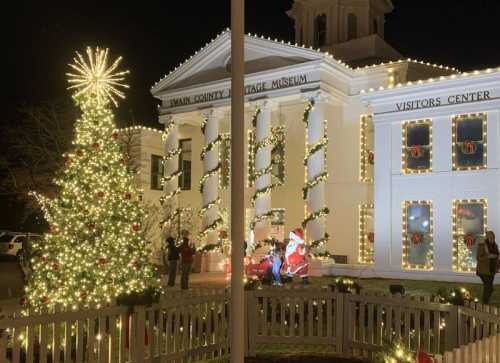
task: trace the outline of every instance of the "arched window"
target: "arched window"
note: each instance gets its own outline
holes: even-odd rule
[[[354,13],[349,13],[347,19],[347,40],[349,40],[357,38],[357,17]]]
[[[319,48],[325,45],[326,43],[326,14],[323,14],[316,16],[314,23],[314,47]]]
[[[377,19],[374,18],[373,21],[373,32],[374,34],[378,34],[378,23]]]

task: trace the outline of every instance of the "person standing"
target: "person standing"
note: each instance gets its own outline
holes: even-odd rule
[[[175,282],[179,257],[179,250],[177,246],[173,237],[169,236],[166,241],[167,242],[168,260],[168,286],[172,287],[175,286]]]
[[[275,239],[273,239],[273,249],[272,253],[273,263],[272,267],[273,281],[273,285],[281,286],[282,284],[281,277],[282,255],[281,247],[279,241]]]
[[[194,256],[196,252],[194,246],[190,245],[188,235],[189,235],[187,231],[183,231],[182,245],[180,246],[181,264],[181,289],[186,290],[188,289],[189,278],[189,274],[190,274]]]
[[[483,295],[482,304],[488,304],[493,291],[493,284],[495,275],[498,271],[499,257],[499,249],[495,239],[495,234],[491,231],[487,231],[485,240],[479,243],[477,249],[477,263],[476,274],[479,276],[483,283]]]

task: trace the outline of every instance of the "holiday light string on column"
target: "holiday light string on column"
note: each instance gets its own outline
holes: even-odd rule
[[[374,155],[373,150],[368,149],[368,132],[371,127],[373,129],[373,115],[361,115],[360,134],[360,181],[367,183],[373,183],[373,170],[370,177],[369,172],[369,165],[372,165],[373,169],[374,159]],[[373,131],[372,133],[372,144],[373,142]]]
[[[322,171],[320,172],[310,180],[308,177],[308,161],[312,156],[318,152],[323,152],[326,160],[326,149],[328,144],[327,127],[327,120],[323,120],[324,124],[324,136],[319,141],[312,145],[309,145],[308,134],[309,119],[311,111],[313,110],[315,103],[315,99],[310,99],[306,104],[303,114],[302,120],[305,125],[305,156],[304,160],[305,172],[305,180],[303,189],[303,196],[305,201],[309,196],[309,190],[326,181],[328,177],[328,171]],[[327,251],[322,252],[314,251],[318,248],[323,247],[325,243],[329,240],[329,236],[326,232],[321,238],[310,242],[310,247],[314,256],[321,258],[333,258],[333,255]],[[330,213],[329,208],[326,206],[318,210],[308,213],[307,212],[307,207],[305,208],[306,214],[301,226],[306,229],[309,222],[316,220],[320,218],[325,218]]]
[[[373,244],[374,236],[373,231],[369,231],[367,227],[367,219],[369,215],[370,210],[373,212],[374,205],[371,203],[359,204],[359,222],[358,231],[360,244],[359,247],[358,262],[365,264],[374,264],[374,251]],[[371,237],[372,240],[370,240],[370,233]]]
[[[204,172],[199,182],[199,189],[200,193],[203,193],[207,180],[218,174],[221,168],[221,164],[218,153],[218,164],[213,168]],[[222,226],[223,222],[222,218],[219,215],[213,222],[205,226],[200,232],[198,236],[202,241],[209,233],[217,231]],[[204,162],[207,155],[210,152],[220,143],[222,139],[221,135],[217,135],[215,139],[209,141],[202,150],[200,154],[200,159]],[[221,199],[217,197],[204,205],[203,205],[200,211],[203,211],[202,216],[206,217],[209,210],[220,204]],[[208,116],[204,116],[201,126],[201,130],[204,136],[209,118]],[[205,249],[205,246],[201,247]]]
[[[116,136],[111,104],[117,105],[117,99],[125,97],[120,88],[127,88],[121,82],[126,72],[116,70],[121,58],[108,65],[108,50],[87,48],[87,59],[78,53],[71,67],[74,73],[68,73],[70,88],[74,90],[73,99],[82,112],[75,124],[75,137],[72,143],[72,150],[64,154],[65,161],[62,171],[54,181],[59,188],[57,196],[49,199],[35,192],[31,193],[40,204],[49,224],[49,229],[39,241],[33,241],[34,252],[31,262],[33,269],[25,289],[26,293],[25,304],[36,311],[42,308],[50,310],[55,307],[76,309],[80,307],[98,307],[108,304],[121,295],[142,292],[148,288],[159,289],[160,285],[154,269],[149,261],[151,252],[142,230],[142,222],[145,216],[138,197],[139,193],[134,186],[133,175],[128,172],[122,145]]]
[[[173,180],[182,174],[182,170],[179,168],[169,173],[167,171],[167,163],[176,157],[180,155],[181,151],[180,147],[176,146],[170,150],[166,151],[163,159],[164,171],[164,175],[161,179],[164,191],[164,195],[160,199],[160,203],[162,206],[165,202],[169,202],[171,198],[179,194],[181,190],[177,183],[174,188],[171,192],[167,193],[168,185],[172,185],[175,181]],[[162,141],[165,143],[176,125],[174,120],[172,117],[166,125],[164,132],[162,136]],[[170,219],[167,215],[166,219]]]

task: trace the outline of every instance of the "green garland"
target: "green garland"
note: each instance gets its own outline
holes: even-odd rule
[[[204,184],[206,180],[217,173],[221,167],[221,163],[219,162],[217,166],[212,169],[205,172],[199,182],[199,189],[200,193],[202,193],[204,189]]]
[[[177,156],[181,153],[181,149],[178,147],[165,153],[165,155],[163,158],[163,164]],[[163,186],[164,185],[180,175],[181,171],[178,169],[167,175],[162,177],[161,181]],[[177,186],[173,191],[168,194],[162,196],[159,201],[161,205],[175,196],[180,193],[180,188]],[[172,118],[165,127],[165,130],[162,136],[162,140],[166,141],[173,128],[175,127],[175,123]],[[160,224],[162,227],[165,223],[161,222]]]
[[[216,139],[215,139],[207,145],[203,147],[201,152],[200,155],[200,159],[203,160],[206,156],[206,154],[212,150],[215,146],[221,143],[223,139],[221,135],[219,134]]]
[[[160,204],[162,205],[167,201],[172,198],[176,195],[180,193],[180,188],[176,188],[176,189],[167,195],[160,197]]]
[[[308,125],[310,112],[311,112],[314,106],[314,101],[312,98],[307,104],[304,110],[302,119],[306,126]]]
[[[307,163],[310,157],[321,149],[325,148],[324,152],[325,151],[328,143],[328,137],[326,136],[319,141],[313,145],[312,145],[310,149],[308,149],[304,158],[303,163],[305,165],[307,165]]]
[[[179,169],[169,175],[165,177],[161,177],[163,178],[161,180],[163,184],[169,182],[173,179],[181,175],[182,174],[182,170]]]
[[[277,211],[272,209],[267,212],[257,216],[255,216],[250,224],[250,229],[252,230],[255,228],[256,224],[266,219],[273,217],[277,212]]]
[[[275,143],[275,137],[271,135],[272,136],[267,137],[256,143],[255,148],[257,154],[257,150],[266,147]]]
[[[164,226],[165,224],[169,224],[173,222],[176,217],[181,213],[182,213],[182,210],[180,209],[176,209],[173,213],[166,218],[160,222],[160,228]]]
[[[327,179],[329,175],[327,171],[324,171],[319,174],[313,178],[314,179],[310,181],[302,188],[303,194],[303,199],[306,200],[308,195],[309,190],[316,186],[317,185],[327,180]]]
[[[198,211],[200,217],[204,215],[204,213],[208,211],[210,209],[216,205],[221,202],[221,198],[219,197],[214,200],[208,203],[200,209],[199,213]]]
[[[317,248],[323,246],[329,239],[329,235],[328,233],[324,233],[326,234],[321,238],[317,240],[311,242],[310,245],[311,248]]]
[[[251,204],[253,208],[255,205],[256,200],[260,197],[268,193],[275,187],[276,187],[276,184],[271,184],[269,185],[256,191],[252,197]]]
[[[180,148],[176,148],[166,153],[163,159],[165,163],[167,161],[168,161],[177,156],[180,155],[180,154],[182,150]]]
[[[216,231],[223,223],[223,221],[221,217],[216,218],[211,224],[207,226],[199,233],[199,237],[200,239],[204,238],[207,234],[213,231]]]
[[[328,207],[324,207],[312,213],[311,213],[303,220],[302,225],[303,228],[307,228],[306,227],[309,222],[314,220],[325,216],[329,214],[329,209]]]

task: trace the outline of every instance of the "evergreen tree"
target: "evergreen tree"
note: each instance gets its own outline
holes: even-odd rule
[[[126,73],[116,71],[121,57],[108,67],[107,50],[87,48],[88,61],[78,53],[71,67],[75,73],[68,73],[70,88],[75,90],[73,98],[82,113],[75,125],[75,134],[71,151],[64,155],[65,165],[54,182],[59,188],[59,195],[53,199],[34,193],[47,219],[49,230],[38,243],[33,246],[34,254],[32,258],[33,272],[26,287],[27,303],[33,307],[62,305],[74,307],[106,304],[119,295],[143,291],[149,287],[159,286],[154,269],[149,260],[151,251],[144,237],[141,225],[144,215],[138,192],[133,185],[133,176],[127,169],[127,156],[123,152],[114,123],[111,106],[125,94],[119,89],[127,86],[121,83]]]

